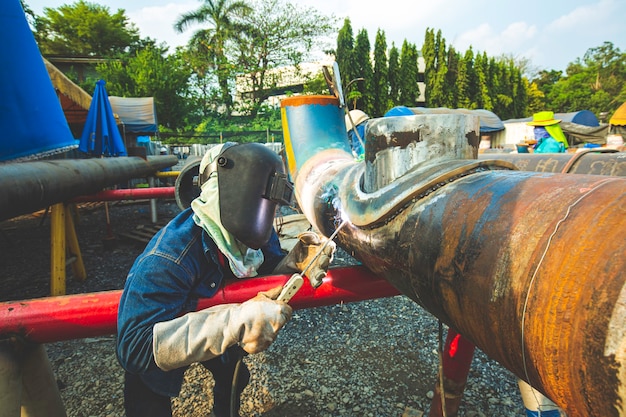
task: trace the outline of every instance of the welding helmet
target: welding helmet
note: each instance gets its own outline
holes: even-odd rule
[[[218,156],[199,173],[199,185],[201,186],[213,173],[217,173],[217,178],[219,197],[220,220],[224,228],[238,240],[250,248],[258,249],[269,241],[277,206],[281,204],[291,204],[294,188],[287,178],[282,160],[274,151],[259,143],[238,144],[230,142],[225,144]]]

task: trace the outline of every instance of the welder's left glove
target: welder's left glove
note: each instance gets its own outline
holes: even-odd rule
[[[277,337],[279,331],[292,317],[292,308],[285,302],[276,300],[283,286],[279,286],[269,291],[259,293],[253,298],[241,304],[222,304],[195,312],[191,312],[172,320],[156,323],[153,327],[153,349],[154,361],[160,369],[167,371],[187,366],[195,362],[203,362],[223,354],[230,347],[238,343],[248,353],[252,354],[266,350]]]
[[[295,272],[302,273],[306,267],[305,275],[309,279],[313,288],[321,285],[323,279],[326,275],[336,249],[336,244],[325,237],[321,236],[314,232],[309,231],[298,234],[298,241],[292,249],[273,271],[276,274]]]

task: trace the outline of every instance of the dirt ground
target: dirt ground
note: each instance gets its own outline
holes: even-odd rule
[[[174,201],[163,200],[157,204],[157,225],[152,224],[150,206],[146,201],[132,202],[108,202],[109,221],[108,225],[104,203],[87,203],[77,206],[75,217],[75,228],[87,275],[86,281],[77,281],[72,275],[71,267],[67,267],[66,294],[73,294],[118,289],[122,288],[130,266],[145,247],[145,242],[121,236],[121,233],[144,231],[151,232],[175,216],[180,211]],[[4,278],[0,281],[0,300],[5,301],[44,297],[50,295],[50,214],[44,210],[36,213],[17,217],[0,223],[0,269]]]

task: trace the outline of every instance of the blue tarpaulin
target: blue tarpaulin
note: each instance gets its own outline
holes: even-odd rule
[[[600,126],[599,120],[594,113],[588,110],[583,110],[579,111],[566,113],[555,113],[554,118],[561,121],[566,122],[574,123],[580,125],[594,127]],[[532,117],[526,117],[528,118],[510,119],[505,121],[504,123],[509,123],[528,122],[532,121]]]
[[[83,132],[80,139],[79,150],[94,156],[125,156],[127,155],[123,140],[117,126],[107,93],[104,80],[99,80],[96,84],[90,107]]]
[[[158,132],[158,128],[155,105],[153,97],[121,97],[111,96],[109,99],[114,113],[118,116],[124,127],[124,131],[127,133],[150,135],[154,136]]]
[[[465,114],[479,117],[480,129],[480,133],[485,134],[504,130],[504,125],[500,118],[494,113],[485,109],[476,109],[472,110],[460,108],[461,109],[452,109],[443,107],[435,108],[415,107],[409,109],[416,114]]]
[[[72,134],[69,127],[33,35],[29,27],[19,0],[1,0],[0,5],[0,123],[3,129],[0,141],[0,161],[31,159],[65,151],[76,147],[77,143]]]
[[[599,120],[594,113],[588,110],[583,110],[579,111],[566,113],[556,113],[554,118],[567,122],[575,123],[581,125],[587,126],[594,127],[600,126]]]

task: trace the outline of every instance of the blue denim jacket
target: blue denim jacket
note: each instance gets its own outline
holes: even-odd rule
[[[232,276],[229,270],[225,272],[219,261],[217,247],[207,233],[193,221],[193,210],[187,209],[173,219],[153,237],[142,254],[136,259],[128,275],[118,309],[117,354],[119,362],[126,371],[139,375],[146,385],[159,394],[174,397],[179,394],[186,367],[166,372],[157,367],[153,357],[152,340],[153,324],[160,322],[171,320],[197,308],[198,299],[215,295],[219,288],[225,275]],[[259,271],[259,275],[269,274],[284,256],[277,235],[273,233],[267,245],[262,248],[265,260]]]

